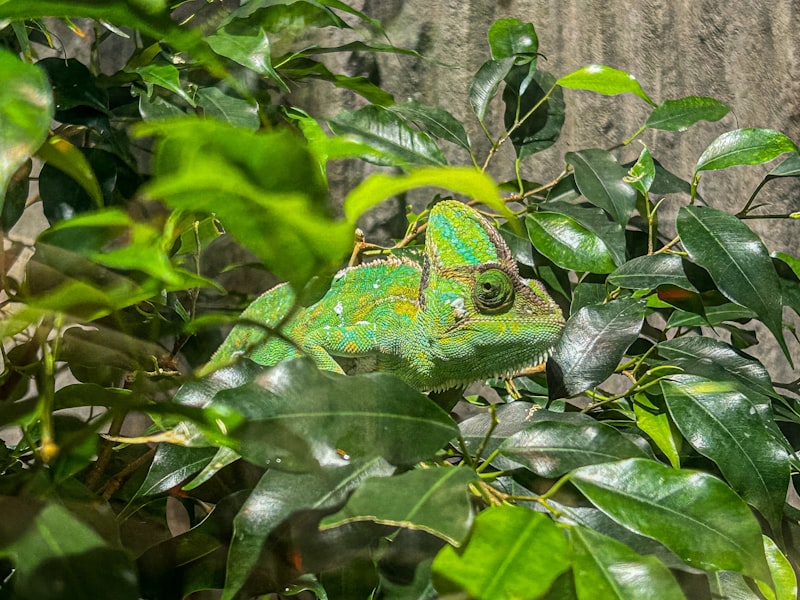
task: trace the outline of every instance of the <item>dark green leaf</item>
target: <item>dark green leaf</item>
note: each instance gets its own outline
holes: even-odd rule
[[[281,74],[286,78],[308,79],[314,78],[330,82],[337,87],[355,92],[374,105],[384,107],[391,106],[394,102],[394,97],[388,92],[382,89],[370,81],[367,77],[361,76],[352,77],[331,72],[324,63],[305,58],[295,58],[281,66]]]
[[[734,303],[727,302],[717,305],[705,306],[701,312],[688,312],[681,310],[677,310],[669,317],[666,328],[685,327],[717,326],[727,321],[746,321],[757,318],[757,314],[750,309]]]
[[[601,383],[614,372],[626,350],[638,337],[644,319],[644,301],[628,298],[613,301],[606,304],[586,307],[570,318],[548,364],[548,382],[550,386],[551,398],[568,397],[591,388]]]
[[[435,587],[441,594],[461,590],[476,600],[512,600],[540,598],[550,587],[557,577],[569,567],[568,546],[565,536],[546,515],[519,506],[500,506],[487,509],[477,516],[469,541],[460,552],[448,545],[437,555],[432,567]],[[496,552],[497,548],[505,548],[505,552]],[[544,555],[548,560],[541,560]],[[511,546],[509,540],[514,540]]]
[[[529,236],[536,250],[560,267],[582,272],[609,273],[616,268],[613,256],[603,240],[569,216],[557,213],[541,211],[527,215],[526,222]]]
[[[714,461],[733,488],[749,503],[760,511],[774,531],[778,529],[789,482],[789,458],[783,442],[777,439],[774,430],[766,426],[752,403],[726,381],[715,381],[692,375],[673,375],[660,383],[670,414],[684,437],[698,452]]]
[[[468,533],[472,520],[472,508],[467,485],[476,478],[474,470],[463,467],[433,469],[418,469],[393,477],[372,478],[363,482],[348,500],[347,504],[336,513],[325,517],[320,524],[321,529],[331,528],[358,521],[371,521],[379,524],[425,531],[453,545],[459,546]]]
[[[556,478],[576,468],[587,465],[620,460],[625,458],[646,457],[645,453],[635,444],[612,427],[593,421],[584,423],[578,422],[538,420],[521,431],[506,439],[500,447],[501,454],[523,465],[541,477]]]
[[[692,566],[708,570],[730,570],[769,582],[769,575],[758,523],[746,504],[721,480],[702,472],[672,469],[650,460],[634,458],[618,462],[583,467],[573,472],[571,482],[595,505],[617,522],[639,534],[658,540]]]
[[[52,57],[43,59],[36,64],[46,71],[52,86],[56,111],[58,112],[82,106],[91,108],[102,113],[108,110],[108,93],[98,86],[95,78],[86,66],[76,59],[71,58],[65,59]]]
[[[403,166],[422,165],[444,165],[447,161],[439,148],[427,134],[411,129],[398,115],[387,109],[377,106],[368,106],[356,111],[343,111],[330,121],[332,130],[339,135],[351,135],[377,150],[372,160],[378,164],[395,164]],[[390,161],[385,160],[387,156],[392,157]]]
[[[3,124],[0,128],[0,209],[2,209],[6,190],[13,175],[45,141],[54,110],[51,88],[42,70],[36,66],[23,63],[11,53],[5,50],[0,50],[0,119]]]
[[[72,198],[71,202],[68,198],[58,198],[48,201],[43,197],[44,209],[50,223],[52,224],[75,213],[83,212],[92,208],[101,208],[104,204],[104,193],[110,197],[115,187],[117,170],[113,156],[101,150],[89,149],[82,151],[63,138],[54,135],[39,149],[37,156],[50,167],[54,167],[77,182],[92,202],[82,210],[76,206],[87,203],[81,199],[82,194],[71,185],[55,184],[59,194]],[[103,157],[103,161],[95,160],[94,162],[99,174],[104,180],[102,190],[90,159]],[[58,204],[68,204],[70,208],[53,210]],[[45,186],[49,183],[45,174]],[[61,216],[53,215],[54,212],[61,213]],[[43,180],[40,174],[40,186]],[[69,195],[70,187],[73,191]],[[45,173],[50,169],[44,169]]]
[[[498,87],[514,65],[514,58],[511,57],[499,60],[490,60],[484,63],[475,75],[470,85],[469,96],[470,105],[481,123],[483,123],[490,103],[497,93]]]
[[[782,333],[782,307],[780,283],[766,249],[758,236],[734,216],[712,208],[695,206],[685,206],[680,209],[677,220],[677,228],[683,244],[693,261],[707,270],[721,292],[731,300],[753,310],[774,335],[791,364],[792,361]]]
[[[236,597],[259,562],[261,549],[268,536],[273,532],[293,514],[304,510],[332,508],[345,500],[349,492],[356,488],[368,477],[380,477],[390,475],[393,469],[380,458],[364,461],[358,461],[335,468],[328,468],[313,474],[291,474],[271,469],[263,476],[234,519],[234,536],[228,555],[228,565],[223,599],[230,600]]]
[[[768,173],[767,177],[795,177],[800,176],[800,154],[794,153],[789,156],[777,165]]]
[[[565,159],[575,169],[575,180],[578,188],[586,199],[591,203],[607,211],[617,223],[623,226],[627,224],[636,202],[636,191],[625,181],[626,171],[608,151],[597,149],[588,149],[566,154]]]
[[[663,285],[672,285],[682,289],[696,292],[697,290],[686,275],[681,257],[673,254],[662,253],[646,256],[637,257],[623,264],[608,276],[608,281],[610,285],[632,289],[651,290]]]
[[[672,131],[684,131],[699,121],[717,121],[727,115],[731,108],[712,97],[692,96],[677,99],[664,101],[655,108],[649,116],[645,125],[649,128]]]
[[[161,443],[158,448],[145,480],[138,491],[136,496],[146,496],[162,494],[177,486],[199,471],[211,461],[216,453],[216,448],[210,447],[193,448]]]
[[[731,131],[724,133],[708,146],[699,159],[695,168],[695,172],[728,168],[732,166],[761,164],[770,161],[784,153],[797,152],[798,148],[794,142],[781,132],[769,129],[750,128]]]
[[[573,554],[573,573],[577,594],[579,600],[589,600],[597,598],[627,600],[651,600],[656,589],[660,600],[680,600],[685,598],[676,580],[665,564],[653,556],[642,556],[621,542],[586,527],[574,526],[569,531]]]
[[[598,208],[577,205],[569,202],[549,200],[539,205],[540,211],[553,212],[568,216],[600,238],[612,256],[615,264],[622,265],[626,258],[626,244],[624,227],[608,218],[606,212]]]
[[[394,105],[390,108],[397,112],[426,130],[431,136],[451,142],[467,150],[470,150],[470,142],[463,125],[453,115],[443,108],[425,105],[413,99],[409,99],[404,102]]]
[[[498,60],[510,57],[518,57],[523,56],[531,58],[535,58],[538,51],[538,39],[533,24],[524,22],[514,18],[496,20],[489,28],[488,37],[492,58]]]
[[[565,108],[562,91],[558,88],[552,90],[555,77],[544,71],[536,70],[531,77],[529,73],[530,66],[519,66],[513,68],[506,77],[506,86],[503,92],[503,101],[505,105],[504,121],[506,129],[511,131],[510,138],[520,160],[528,156],[541,151],[553,145],[559,138],[565,117]],[[533,114],[528,114],[538,105]],[[549,91],[550,95],[542,102]]]
[[[655,107],[655,104],[643,90],[636,78],[631,74],[608,66],[593,64],[581,68],[558,79],[556,83],[561,86],[567,88],[591,91],[605,95],[615,95],[625,93],[633,93]]]

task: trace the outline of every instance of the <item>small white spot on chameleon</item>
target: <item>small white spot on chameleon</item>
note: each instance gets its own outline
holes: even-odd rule
[[[334,308],[334,311],[337,315],[341,316],[344,310],[343,305],[341,301],[338,301]]]
[[[368,321],[362,320],[355,323],[357,325],[368,325],[372,324]]]
[[[453,307],[456,318],[459,319],[466,317],[466,311],[464,308],[464,298],[458,297],[451,301],[450,305]]]
[[[325,325],[323,329],[326,330],[326,331],[331,329],[331,326],[329,325]]]
[[[378,281],[375,281],[372,286],[374,289],[378,289],[380,286]]]

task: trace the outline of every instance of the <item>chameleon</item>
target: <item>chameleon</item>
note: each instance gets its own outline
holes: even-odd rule
[[[299,356],[311,357],[320,369],[344,373],[343,365],[353,365],[347,372],[382,371],[392,373],[419,391],[438,391],[494,377],[508,377],[546,360],[565,325],[561,310],[538,281],[522,279],[509,248],[496,228],[476,210],[460,202],[449,200],[434,205],[429,214],[422,264],[403,258],[391,257],[343,269],[336,274],[327,293],[315,304],[298,310],[285,319],[295,305],[296,295],[287,283],[272,288],[252,302],[211,359],[210,365],[227,364],[242,355],[267,367]],[[270,335],[266,329],[279,326],[280,336]],[[263,323],[265,327],[252,326],[252,322]]]

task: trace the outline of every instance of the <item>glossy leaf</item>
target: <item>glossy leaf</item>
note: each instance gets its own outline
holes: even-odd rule
[[[735,303],[727,302],[717,305],[705,306],[702,312],[689,312],[681,310],[677,310],[669,317],[666,328],[685,327],[691,327],[714,326],[722,324],[728,321],[739,321],[744,322],[752,319],[757,318],[757,314],[752,310]]]
[[[633,458],[619,462],[588,466],[574,471],[570,480],[592,503],[617,522],[639,534],[650,537],[662,543],[692,566],[708,570],[730,570],[769,582],[769,573],[761,540],[760,526],[747,506],[723,481],[705,473],[686,470],[675,470],[650,460]]]
[[[713,98],[701,96],[690,96],[682,98],[664,101],[653,109],[644,126],[654,129],[673,131],[684,131],[701,120],[710,121],[718,121],[730,112],[730,107]]]
[[[648,148],[644,146],[637,160],[628,172],[628,176],[624,178],[624,181],[643,194],[645,194],[649,191],[655,180],[656,174],[656,170],[655,163]]]
[[[749,128],[730,131],[721,135],[709,145],[699,158],[694,172],[723,169],[733,166],[746,165],[754,165],[768,162],[785,153],[798,151],[796,144],[783,133],[770,129]]]
[[[651,290],[663,285],[671,285],[686,290],[696,292],[697,290],[686,275],[681,257],[673,254],[662,253],[637,257],[623,264],[608,276],[609,285],[632,289]]]
[[[778,529],[789,482],[789,458],[784,443],[777,439],[774,430],[767,427],[748,398],[724,381],[714,381],[692,375],[678,374],[661,381],[660,386],[672,418],[684,437],[698,452],[714,461],[733,488],[749,503],[759,510],[774,530]]]
[[[645,453],[634,443],[613,428],[593,420],[589,423],[544,420],[535,422],[523,430],[506,439],[500,447],[501,454],[523,465],[541,477],[553,478],[558,477],[578,467],[636,457],[646,457]]]
[[[764,547],[774,586],[770,586],[760,581],[756,582],[763,595],[770,600],[793,600],[798,597],[798,589],[797,578],[790,562],[773,540],[767,536],[763,536]]]
[[[54,135],[43,145],[38,149],[37,156],[51,166],[55,167],[70,177],[81,186],[93,203],[92,208],[99,208],[104,205],[103,192],[90,162],[80,150],[68,141],[58,136]],[[59,185],[59,192],[63,194],[65,190]],[[93,152],[90,156],[97,156]],[[56,222],[52,218],[51,223]],[[113,173],[116,175],[116,168]]]
[[[696,206],[685,206],[680,209],[677,219],[677,229],[683,244],[693,261],[707,270],[721,292],[731,300],[753,310],[776,338],[788,360],[792,361],[782,333],[782,307],[780,283],[767,251],[759,237],[734,216],[712,208]]]
[[[636,394],[633,408],[636,419],[636,424],[639,429],[646,434],[669,461],[673,468],[680,469],[680,448],[681,438],[668,416],[667,411],[654,405],[645,393]],[[644,383],[641,378],[640,385]]]
[[[467,485],[476,478],[474,470],[463,467],[433,469],[416,469],[394,477],[371,478],[363,482],[338,512],[327,516],[319,523],[322,529],[333,528],[352,522],[369,521],[385,525],[425,531],[458,547],[467,535],[472,521],[472,507]]]
[[[510,133],[510,139],[520,160],[552,146],[559,138],[565,117],[565,108],[562,91],[558,88],[552,89],[556,78],[544,71],[537,70],[531,75],[528,66],[519,66],[513,68],[505,78],[506,84],[502,97],[505,104],[504,123],[506,128]],[[526,116],[538,105],[534,112]]]
[[[800,154],[794,153],[789,156],[777,165],[768,173],[767,177],[771,178],[780,177],[796,177],[800,176]]]
[[[343,111],[330,121],[331,128],[339,135],[353,136],[361,142],[373,147],[379,152],[371,158],[377,164],[387,165],[384,155],[390,155],[399,166],[428,165],[444,165],[447,161],[439,148],[427,134],[410,128],[398,115],[391,111],[378,106],[368,106],[356,111]]]
[[[626,350],[638,337],[644,319],[644,301],[629,298],[616,300],[606,304],[584,307],[577,314],[570,318],[548,364],[548,381],[552,398],[573,396],[601,383],[614,372]]]
[[[546,515],[519,506],[495,506],[477,515],[468,543],[459,552],[449,545],[443,548],[434,561],[432,568],[435,586],[440,595],[461,590],[476,600],[531,600],[542,597],[559,575],[570,566],[567,538]],[[505,552],[496,552],[500,547],[505,548]],[[512,545],[507,544],[509,539],[515,540]],[[547,561],[541,560],[541,556],[547,556]]]
[[[13,175],[45,141],[54,110],[52,92],[46,76],[39,67],[23,63],[10,52],[0,49],[0,118],[3,124],[0,128],[0,209],[2,209],[6,190]]]
[[[659,598],[665,600],[680,600],[685,598],[676,580],[665,564],[653,556],[642,556],[621,542],[586,527],[575,526],[568,529],[573,555],[573,574],[578,600],[591,600],[597,598],[627,600],[650,600],[656,590]]]
[[[510,57],[499,60],[490,60],[484,63],[475,75],[470,85],[469,96],[470,104],[479,121],[483,123],[490,103],[496,95],[500,84],[508,74],[514,64],[514,58]]]
[[[134,70],[142,79],[148,87],[148,94],[150,94],[153,85],[166,89],[175,94],[191,106],[195,106],[194,99],[182,88],[180,80],[180,75],[178,70],[173,64],[151,64],[140,66]]]
[[[591,203],[607,211],[617,223],[623,226],[627,224],[636,202],[636,192],[626,181],[626,171],[608,151],[597,149],[588,149],[575,152],[570,152],[565,155],[565,159],[574,169],[576,184],[582,195]]]
[[[514,18],[496,20],[489,28],[488,37],[492,58],[498,60],[510,57],[526,56],[535,59],[538,49],[538,39],[533,24],[524,22]]]
[[[577,205],[567,201],[548,201],[540,205],[540,211],[551,212],[569,216],[582,226],[600,238],[610,253],[615,264],[620,265],[626,262],[626,244],[624,228],[619,224],[609,219],[607,213],[599,208]]]
[[[615,95],[625,93],[632,93],[641,98],[649,104],[655,106],[655,104],[644,91],[634,75],[605,65],[592,64],[575,71],[558,79],[556,83],[561,86],[566,88],[591,91],[605,95]]]
[[[413,99],[409,99],[404,102],[393,105],[390,110],[395,111],[417,124],[432,136],[441,139],[451,142],[465,149],[470,151],[470,142],[464,126],[449,112],[441,107],[425,105]]]
[[[355,461],[351,464],[329,469],[316,473],[298,475],[271,470],[264,475],[250,495],[233,521],[234,535],[228,554],[225,588],[222,597],[229,600],[235,598],[258,563],[261,549],[269,535],[273,532],[293,514],[305,510],[318,510],[329,509],[344,501],[350,491],[357,488],[366,478],[388,476],[394,470],[380,458],[366,461]]]
[[[160,444],[157,449],[146,478],[137,492],[137,497],[162,494],[179,485],[206,466],[213,458],[216,453],[216,449],[211,447],[187,447],[170,444]]]
[[[567,215],[550,212],[540,211],[526,215],[526,224],[529,236],[535,248],[554,263],[563,268],[581,272],[608,273],[616,268],[612,254],[602,239]]]
[[[266,34],[262,28],[256,35],[235,35],[222,30],[213,35],[204,38],[214,52],[271,79],[286,91],[290,91],[288,87],[271,64],[270,43]]]

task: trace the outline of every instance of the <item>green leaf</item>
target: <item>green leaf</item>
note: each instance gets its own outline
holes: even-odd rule
[[[495,184],[491,178],[474,167],[438,167],[416,168],[403,175],[393,175],[381,173],[372,174],[349,193],[345,199],[343,209],[348,221],[354,223],[364,212],[388,198],[418,187],[431,186],[440,187],[475,199],[506,216],[513,224],[516,220],[514,215],[503,201]]]
[[[549,73],[538,70],[534,71],[531,78],[529,71],[530,66],[513,68],[505,78],[506,86],[503,92],[503,101],[505,105],[504,122],[506,128],[510,132],[510,138],[520,160],[530,155],[541,151],[553,145],[559,138],[565,117],[565,108],[562,91],[558,88],[553,89],[555,78]],[[538,104],[538,108],[523,121],[518,121],[524,117]]]
[[[186,447],[163,443],[158,446],[145,480],[136,493],[136,497],[141,497],[162,494],[177,486],[199,471],[211,461],[216,453],[216,448],[210,447]]]
[[[727,321],[746,321],[757,318],[757,314],[750,309],[735,303],[727,302],[722,304],[703,307],[702,313],[692,312],[688,312],[681,310],[676,310],[669,318],[667,324],[667,328],[683,327],[691,327],[714,326],[719,325]]]
[[[623,264],[608,276],[608,283],[613,286],[641,290],[651,290],[663,285],[671,285],[686,290],[698,292],[686,275],[681,257],[673,254],[661,253],[646,256],[636,257]]]
[[[569,216],[557,213],[541,211],[527,215],[526,224],[529,236],[535,248],[554,263],[563,268],[581,272],[608,273],[616,268],[613,256],[608,247],[601,238]]]
[[[514,18],[508,18],[495,21],[488,30],[488,37],[492,59],[499,60],[511,57],[527,57],[535,59],[538,49],[538,38],[533,24],[524,22]]]
[[[447,161],[439,148],[426,133],[413,130],[396,114],[390,110],[372,104],[356,111],[343,111],[330,121],[331,129],[339,135],[353,136],[358,140],[374,148],[378,151],[371,160],[377,164],[407,167],[417,165],[444,165]],[[392,157],[392,162],[386,162],[386,155]]]
[[[138,67],[134,70],[142,79],[148,87],[148,95],[153,85],[161,87],[170,91],[177,95],[191,106],[194,107],[195,103],[191,96],[182,88],[178,69],[173,64],[149,64]]]
[[[789,481],[789,457],[783,443],[777,439],[774,430],[766,425],[749,399],[725,381],[713,381],[702,377],[678,374],[661,381],[660,386],[672,418],[684,437],[698,452],[714,461],[728,482],[746,501],[758,509],[775,532],[779,526]]]
[[[701,155],[695,168],[695,174],[702,171],[724,169],[732,166],[761,164],[770,161],[784,153],[797,152],[798,148],[794,142],[782,133],[771,129],[750,128],[730,131],[723,134],[711,143]]]
[[[575,152],[570,152],[565,155],[565,160],[574,167],[576,184],[582,195],[591,203],[607,211],[619,225],[625,226],[629,220],[636,203],[636,191],[625,180],[627,175],[625,170],[608,151],[597,149],[588,149]]]
[[[691,566],[708,570],[729,570],[769,582],[769,573],[761,540],[760,526],[747,506],[723,481],[705,473],[687,470],[675,470],[650,460],[634,458],[619,462],[588,466],[574,471],[570,480],[594,505],[620,524],[633,531],[661,542]]]
[[[466,536],[472,521],[472,507],[467,485],[476,478],[474,470],[463,467],[432,469],[416,469],[395,477],[370,478],[357,488],[343,508],[336,513],[325,517],[320,524],[321,529],[335,528],[352,522],[369,521],[385,525],[425,531],[455,546],[459,546]]]
[[[51,87],[41,68],[23,63],[10,52],[0,49],[0,120],[4,124],[0,128],[0,210],[2,210],[6,191],[13,175],[45,141],[54,111]]]
[[[37,157],[68,175],[83,188],[93,203],[93,208],[101,208],[104,204],[103,193],[97,178],[87,157],[76,147],[66,140],[54,134],[47,142],[40,147],[37,153]],[[64,193],[63,186],[58,186],[62,188],[59,192]]]
[[[629,298],[615,300],[606,304],[584,307],[568,320],[561,338],[554,350],[548,365],[548,382],[552,398],[569,397],[600,384],[614,372],[626,350],[638,337],[644,319],[644,301]]]
[[[776,177],[796,177],[800,176],[800,154],[794,153],[782,161],[777,165],[768,173],[767,177],[773,178]]]
[[[256,35],[234,35],[221,30],[213,35],[204,38],[214,52],[250,69],[258,74],[268,77],[278,84],[284,91],[289,92],[289,88],[271,64],[271,53],[269,40],[264,30],[260,28]]]
[[[648,436],[669,461],[672,466],[676,469],[680,468],[680,435],[668,417],[666,410],[661,409],[653,404],[645,393],[636,393],[633,407],[637,427]],[[639,384],[643,383],[641,378]]]
[[[635,444],[612,427],[593,421],[585,423],[580,422],[550,421],[535,421],[523,430],[507,438],[500,446],[501,454],[523,465],[541,477],[556,478],[578,467],[636,457],[646,457],[645,453]]]
[[[730,107],[711,97],[695,96],[689,96],[677,99],[666,100],[654,108],[645,124],[647,128],[671,131],[684,131],[701,120],[710,121],[718,121],[730,112]]]
[[[308,474],[291,474],[271,469],[263,476],[234,519],[234,535],[229,552],[223,600],[231,600],[236,597],[259,562],[261,550],[268,536],[273,532],[293,514],[305,510],[320,510],[329,509],[344,501],[350,491],[356,488],[368,477],[378,477],[390,475],[393,469],[380,459],[358,461],[336,468],[327,468],[320,472]]]
[[[442,594],[461,590],[476,600],[531,600],[542,597],[559,575],[568,569],[570,563],[567,540],[564,535],[546,515],[519,506],[500,506],[487,509],[476,517],[472,535],[461,551],[457,551],[451,546],[444,547],[435,558],[432,568],[435,588]],[[503,548],[504,552],[497,552],[497,548]],[[544,555],[548,560],[541,560]]]
[[[615,95],[625,93],[632,93],[641,98],[649,104],[655,106],[655,104],[644,91],[634,75],[608,66],[593,64],[581,68],[558,79],[555,83],[566,88],[591,91],[605,95]]]
[[[203,111],[205,115],[214,117],[231,125],[255,131],[260,127],[260,119],[258,113],[258,106],[246,100],[226,94],[216,87],[198,89],[196,97],[197,104]]]
[[[680,209],[677,219],[677,229],[683,244],[693,261],[707,270],[721,292],[732,301],[751,309],[775,336],[791,365],[792,360],[783,336],[781,291],[780,282],[765,247],[758,236],[733,215],[709,207],[685,206]]]
[[[656,170],[655,163],[646,145],[640,153],[639,157],[634,165],[629,169],[628,174],[624,179],[624,181],[643,194],[647,194],[652,186],[656,176]]]
[[[229,434],[231,447],[248,460],[261,466],[304,471],[347,463],[351,459],[381,456],[393,464],[406,465],[430,458],[459,432],[450,417],[431,400],[388,374],[374,373],[357,376],[345,376],[317,370],[309,359],[280,363],[254,382],[237,388],[220,391],[214,397],[212,407],[245,416],[244,422]]]
[[[573,555],[573,574],[578,600],[591,600],[596,598],[626,600],[650,600],[657,589],[658,599],[667,600],[680,600],[685,598],[675,578],[665,564],[653,556],[642,556],[623,543],[596,531],[582,526],[573,526],[568,529]]]
[[[451,142],[467,150],[471,148],[469,139],[463,125],[448,111],[439,107],[425,105],[413,99],[409,99],[404,102],[393,105],[390,109],[397,112],[426,130],[431,136]]]
[[[497,94],[498,88],[514,65],[514,58],[510,57],[499,60],[489,60],[481,66],[471,82],[469,93],[470,104],[479,121],[483,123],[490,103]]]
[[[557,213],[568,216],[600,238],[610,253],[615,264],[620,265],[626,261],[626,242],[624,228],[618,223],[609,219],[607,213],[599,208],[578,205],[565,201],[555,201],[550,200],[539,205],[540,211]]]
[[[790,562],[772,539],[766,536],[762,536],[767,560],[774,585],[774,589],[760,580],[756,582],[763,595],[769,600],[795,600],[798,596],[798,591],[797,578]]]

